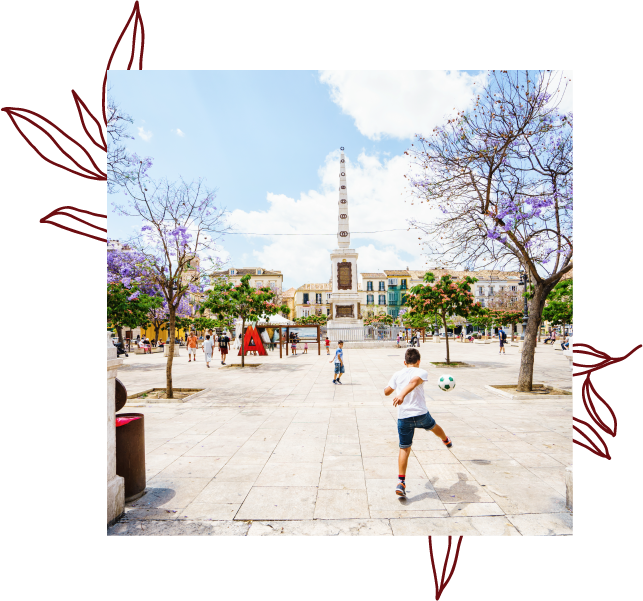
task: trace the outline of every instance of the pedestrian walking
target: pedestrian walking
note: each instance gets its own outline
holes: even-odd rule
[[[397,337],[397,348],[400,348],[400,335],[398,332]]]
[[[330,341],[328,337],[329,336],[326,336],[325,343],[327,351],[327,355],[330,355]]]
[[[308,343],[306,341],[304,344],[304,353],[302,354],[307,354],[308,347]]]
[[[333,359],[329,362],[334,363],[334,375],[333,384],[342,384],[340,379],[342,374],[345,373],[345,369],[343,357],[343,341],[340,340]]]
[[[219,337],[219,348],[221,356],[221,364],[225,366],[225,362],[228,351],[228,346],[230,342],[230,338],[228,337],[227,332],[224,331]]]
[[[498,333],[499,343],[500,349],[499,354],[506,354],[505,350],[506,338],[506,334],[502,328],[500,328]]]
[[[452,447],[452,442],[428,411],[426,404],[423,386],[428,378],[428,372],[420,368],[421,354],[416,348],[410,348],[405,351],[404,368],[394,374],[383,392],[387,397],[394,392],[393,406],[398,406],[398,426],[399,448],[398,460],[399,482],[395,491],[398,496],[406,497],[406,490],[405,477],[415,429],[420,428],[430,431],[440,438],[446,447]]]
[[[188,363],[192,361],[192,356],[194,356],[194,360],[196,363],[196,352],[198,348],[198,340],[194,331],[191,331],[189,336],[187,339],[188,355],[189,359]]]
[[[209,364],[212,359],[213,350],[214,346],[214,342],[210,335],[211,334],[206,334],[202,349],[205,354],[205,360],[207,368],[211,368]]]
[[[291,344],[291,350],[293,355],[296,355],[296,352],[297,348],[295,339],[293,336]]]

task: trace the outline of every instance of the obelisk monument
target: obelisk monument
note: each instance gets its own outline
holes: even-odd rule
[[[350,247],[349,206],[346,178],[346,162],[342,146],[341,151],[339,178],[338,220],[338,231],[337,236],[338,248],[331,252],[331,275],[332,291],[330,299],[331,307],[330,319],[327,325],[329,338],[334,341],[344,338],[352,340],[363,340],[363,323],[361,316],[360,297],[358,291],[358,278],[357,263],[358,253]],[[342,330],[351,327],[350,333]]]

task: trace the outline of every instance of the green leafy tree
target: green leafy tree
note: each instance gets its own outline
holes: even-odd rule
[[[192,326],[198,331],[204,332],[210,329],[214,329],[221,326],[217,325],[221,321],[210,317],[206,317],[201,315],[202,316],[196,317],[192,321]]]
[[[448,317],[458,315],[468,317],[475,304],[473,295],[470,289],[471,285],[478,280],[468,275],[461,279],[454,279],[448,273],[437,280],[432,272],[426,272],[423,284],[412,287],[407,298],[407,304],[410,309],[409,313],[424,316],[437,314],[440,318],[446,333],[448,326]],[[449,340],[447,335],[446,340],[446,362],[450,364]]]
[[[249,274],[242,277],[240,282],[236,284],[223,280],[218,280],[208,292],[205,299],[200,306],[202,310],[209,310],[211,314],[215,315],[222,319],[233,317],[242,318],[242,344],[241,348],[242,366],[245,366],[245,321],[257,322],[263,316],[275,315],[279,313],[287,314],[289,310],[286,304],[279,306],[274,302],[278,294],[268,287],[255,289],[250,286],[251,277]]]
[[[479,328],[483,328],[485,332],[491,327],[494,322],[494,317],[492,312],[490,309],[482,307],[477,303],[468,318],[469,322]]]
[[[392,316],[387,314],[381,313],[382,314],[375,315],[371,317],[367,317],[364,321],[364,325],[384,325],[388,326],[393,325],[395,320]]]
[[[547,298],[547,302],[543,310],[543,319],[550,322],[555,325],[561,324],[564,330],[564,325],[573,323],[573,280],[569,279],[559,282],[550,293]]]
[[[107,285],[107,323],[109,328],[116,328],[118,335],[119,341],[123,341],[122,332],[123,328],[133,329],[140,326],[147,327],[149,323],[149,311],[154,306],[160,306],[161,302],[161,298],[149,296],[145,294],[136,294],[136,290],[132,287],[128,289],[121,283],[111,283]]]

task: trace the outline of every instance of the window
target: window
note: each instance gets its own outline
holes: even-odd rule
[[[482,287],[478,287],[478,295],[483,295],[483,289]]]
[[[331,294],[332,293],[327,293],[326,298],[326,303],[329,303],[330,302]]]
[[[489,296],[492,296],[494,293],[494,288],[495,287],[491,286],[489,288]]]
[[[397,286],[397,278],[389,278],[388,282],[389,286]]]
[[[327,308],[327,316],[330,316],[330,308]]]
[[[322,302],[322,294],[320,293],[316,293],[316,301],[315,299],[316,304],[321,304]]]
[[[230,269],[230,275],[236,275],[237,273],[235,269]]]
[[[500,292],[503,292],[505,287],[504,286],[500,286],[499,289]]]
[[[310,314],[310,310],[308,309],[304,309],[303,311],[303,315],[304,317],[308,317]]]
[[[309,293],[303,293],[303,302],[304,304],[308,304],[309,302]]]
[[[511,291],[515,292],[517,289],[517,287],[515,286],[511,286]]]
[[[406,289],[407,287],[407,281],[406,279],[402,279],[401,282],[401,287],[402,289]]]
[[[380,294],[378,304],[381,305],[386,305],[386,297],[384,294]]]
[[[257,281],[255,282],[256,286],[257,289],[263,287],[263,281]]]
[[[380,281],[379,284],[379,291],[384,291],[385,289],[385,283],[384,281]]]
[[[257,275],[262,275],[262,271],[261,269],[257,269]]]
[[[480,305],[483,307],[485,307],[485,301],[484,299],[480,299]]]
[[[367,284],[367,291],[372,291],[373,289],[373,283],[372,281],[368,281]]]
[[[401,297],[401,304],[404,305],[407,299],[407,295],[405,294],[404,293]]]
[[[367,296],[367,304],[370,305],[374,304],[374,295],[370,294],[368,295]]]

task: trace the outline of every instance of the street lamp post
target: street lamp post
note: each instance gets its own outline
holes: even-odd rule
[[[524,341],[526,331],[528,322],[528,314],[527,291],[527,280],[528,282],[527,274],[521,270],[520,273],[520,279],[519,284],[524,286],[524,296],[523,321],[522,326],[521,341]]]

